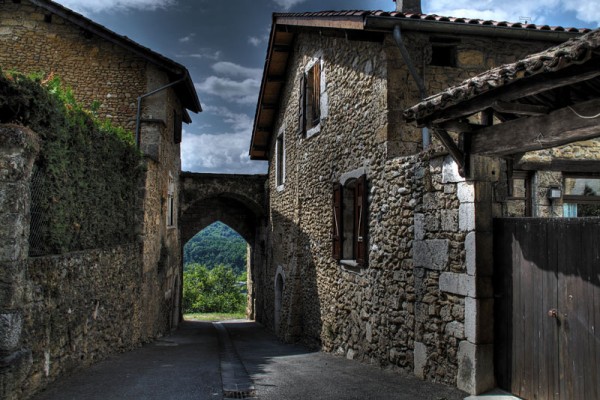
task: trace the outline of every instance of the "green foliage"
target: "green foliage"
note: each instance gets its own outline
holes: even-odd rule
[[[206,266],[210,269],[221,264],[231,266],[238,275],[246,270],[246,261],[247,243],[239,234],[221,222],[215,222],[190,239],[184,247],[184,264],[198,263]]]
[[[204,265],[196,264],[189,264],[184,272],[183,283],[183,307],[184,313],[207,313],[211,312],[230,313],[239,313],[244,312],[245,306],[245,285],[240,285],[242,276],[236,275],[232,269],[220,264],[209,271]]]
[[[55,254],[134,241],[135,235],[135,208],[137,187],[143,172],[140,153],[133,145],[133,135],[104,121],[99,121],[94,112],[86,110],[77,102],[71,89],[63,87],[59,79],[52,75],[45,78],[40,74],[27,77],[18,73],[4,74],[0,69],[0,123],[17,123],[28,127],[38,134],[41,140],[41,150],[36,163],[32,186],[32,232],[31,255]]]

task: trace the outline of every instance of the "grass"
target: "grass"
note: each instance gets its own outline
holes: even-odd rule
[[[245,313],[192,313],[188,314],[184,314],[184,319],[187,320],[203,321],[210,322],[231,320],[238,319],[246,319]]]

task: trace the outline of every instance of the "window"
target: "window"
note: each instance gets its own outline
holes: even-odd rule
[[[176,110],[173,110],[173,133],[174,143],[177,144],[181,143],[182,137],[182,119],[181,115],[178,114]]]
[[[563,212],[564,217],[600,217],[600,177],[588,176],[564,176]]]
[[[457,64],[456,59],[457,45],[461,42],[455,38],[445,37],[430,37],[431,47],[431,61],[429,65],[447,67],[456,67]]]
[[[299,134],[309,137],[320,131],[320,125],[323,118],[326,117],[327,109],[327,101],[323,76],[322,59],[315,59],[305,72],[301,75],[300,84],[299,107]]]
[[[333,230],[332,234],[333,258],[348,266],[365,267],[367,262],[367,195],[368,197],[366,175],[362,174],[357,177],[355,173],[351,173],[341,179],[341,183],[335,183],[333,190]]]
[[[169,174],[168,192],[167,197],[167,227],[171,227],[175,225],[175,206],[174,199],[175,185],[171,174]]]
[[[282,129],[278,135],[276,142],[276,157],[275,164],[276,184],[278,190],[282,190],[285,182],[285,149],[284,134]]]

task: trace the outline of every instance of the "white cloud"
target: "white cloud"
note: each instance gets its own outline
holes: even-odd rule
[[[223,122],[230,125],[233,130],[237,132],[243,132],[250,136],[253,126],[253,119],[246,114],[242,113],[235,113],[225,107],[218,107],[208,105],[204,107],[204,112],[219,116],[219,117],[223,118]]]
[[[257,100],[262,74],[262,70],[257,68],[249,68],[230,62],[217,62],[211,68],[220,76],[209,76],[202,82],[195,84],[196,89],[200,91],[204,94],[214,95],[228,101],[234,102],[240,104],[254,104]]]
[[[222,53],[219,50],[215,51],[208,49],[200,49],[200,51],[191,53],[180,53],[175,56],[178,58],[187,58],[206,59],[215,61],[220,58]]]
[[[546,0],[542,2],[538,0],[486,0],[474,3],[470,0],[432,0],[424,4],[424,12],[434,14],[459,17],[487,19],[502,21],[518,22],[525,16],[529,22],[540,24],[546,24],[550,15],[571,10],[576,13],[578,19],[596,24],[600,24],[600,3],[596,0],[573,1],[561,0]]]
[[[192,40],[196,34],[194,33],[190,33],[190,34],[186,36],[179,39],[179,42],[184,43],[188,42]]]
[[[258,68],[248,68],[234,63],[222,61],[222,62],[215,63],[212,67],[214,71],[220,74],[231,77],[239,77],[260,80],[262,76],[262,69]]]
[[[597,0],[589,0],[585,1],[574,1],[564,2],[566,9],[575,12],[578,19],[587,22],[594,23],[598,26],[600,26],[600,2]]]
[[[182,169],[186,171],[203,172],[234,173],[251,174],[266,173],[266,162],[251,161],[248,154],[249,150],[250,136],[248,132],[244,132],[217,134],[193,134],[184,130],[183,135],[183,140],[181,148]]]
[[[281,6],[286,10],[288,10],[293,6],[297,4],[299,4],[305,1],[306,0],[273,0],[275,3]]]
[[[163,9],[173,5],[177,4],[177,0],[91,0],[60,0],[59,2],[64,6],[80,12],[90,12],[115,11],[138,10],[150,10]]]
[[[260,38],[254,37],[253,36],[248,38],[248,43],[252,44],[253,46],[258,47],[262,42],[262,40]]]

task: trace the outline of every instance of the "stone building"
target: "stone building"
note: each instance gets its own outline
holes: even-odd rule
[[[411,372],[422,378],[449,384],[473,394],[495,387],[491,318],[493,314],[491,217],[497,208],[488,201],[506,168],[498,159],[472,157],[469,171],[457,164],[437,136],[404,121],[402,112],[426,97],[494,67],[517,60],[583,33],[574,29],[426,15],[422,14],[418,2],[404,2],[396,12],[357,11],[274,14],[272,27],[250,150],[251,159],[269,160],[265,270],[252,284],[263,297],[255,315],[285,340],[300,340],[352,359]]]
[[[22,211],[13,232],[21,238],[17,249],[10,242],[2,252],[3,271],[12,270],[11,275],[2,275],[0,303],[0,357],[1,397],[10,399],[31,394],[65,371],[101,359],[112,352],[130,349],[167,332],[177,326],[181,315],[180,304],[182,282],[180,233],[178,227],[181,122],[191,122],[188,111],[199,112],[201,108],[193,83],[185,67],[52,1],[42,0],[16,0],[0,2],[0,66],[1,70],[58,75],[66,86],[71,87],[78,101],[90,109],[98,105],[97,114],[116,125],[136,133],[136,140],[144,155],[144,177],[138,188],[138,203],[130,205],[139,211],[135,223],[137,241],[66,254],[30,254],[28,239],[29,229],[28,189],[24,189]],[[29,186],[28,166],[36,161],[25,158],[20,185]],[[27,136],[22,140],[26,155],[31,156]]]

